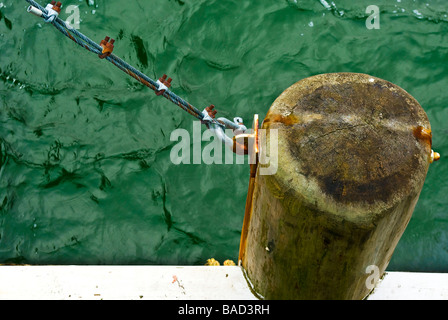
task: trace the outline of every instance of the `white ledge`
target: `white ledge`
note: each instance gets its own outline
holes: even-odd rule
[[[103,300],[138,300],[142,299],[159,300],[169,299],[202,300],[239,300],[256,299],[250,290],[240,268],[235,266],[76,266],[0,266],[0,299],[29,300],[42,299],[49,300],[56,299],[60,300],[69,299]]]
[[[62,300],[69,299],[80,300],[145,300],[253,300],[257,299],[252,293],[240,267],[236,266],[60,266],[0,266],[0,300]],[[426,273],[388,272],[369,296],[367,300],[421,300],[425,299],[448,300],[448,274],[442,273]]]
[[[385,276],[377,285],[372,294],[369,295],[368,300],[448,300],[448,273],[426,273],[404,272],[386,272]]]

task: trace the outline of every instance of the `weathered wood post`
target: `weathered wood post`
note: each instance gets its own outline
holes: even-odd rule
[[[248,279],[257,293],[267,299],[364,299],[372,289],[367,282],[371,270],[378,270],[378,277],[384,273],[396,246],[410,219],[422,188],[431,159],[431,131],[427,115],[417,101],[401,88],[387,81],[363,74],[335,73],[314,76],[297,82],[281,94],[271,107],[261,127],[267,130],[268,146],[270,135],[269,130],[278,129],[278,171],[272,175],[260,175],[261,162],[254,179],[253,194],[248,201],[239,257]]]

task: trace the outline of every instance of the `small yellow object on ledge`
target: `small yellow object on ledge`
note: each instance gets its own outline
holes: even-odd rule
[[[225,266],[234,266],[236,265],[233,260],[227,259],[229,260],[225,260],[223,264]]]
[[[209,259],[208,259],[205,265],[210,266],[220,266],[220,263],[216,260],[213,258]]]
[[[211,259],[208,259],[205,265],[208,266],[220,266],[220,265],[219,261],[218,261],[213,258],[209,258]],[[224,261],[223,265],[226,266],[234,266],[236,265],[233,260],[228,259]]]

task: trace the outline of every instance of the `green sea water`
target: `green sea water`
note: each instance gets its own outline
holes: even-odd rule
[[[204,264],[208,258],[237,260],[250,166],[241,164],[173,164],[169,155],[175,143],[169,139],[171,134],[178,127],[192,132],[194,118],[105,61],[77,46],[48,24],[26,12],[28,4],[25,0],[0,0],[0,263],[57,264],[165,264],[188,265]],[[431,165],[418,205],[389,265],[389,270],[448,272],[448,107],[448,3],[444,0],[411,1],[360,0],[308,1],[264,0],[131,0],[65,0],[63,5],[77,4],[80,14],[80,31],[98,42],[107,35],[116,39],[114,53],[154,79],[165,73],[174,78],[172,90],[201,110],[212,103],[222,117],[240,116],[249,124],[255,112],[263,119],[273,101],[287,88],[298,80],[317,74],[332,72],[361,72],[385,79],[402,87],[417,99],[428,114],[433,130],[433,148],[442,154],[441,160]],[[380,10],[379,30],[366,28],[366,7],[376,5]],[[62,9],[62,20],[71,15]]]

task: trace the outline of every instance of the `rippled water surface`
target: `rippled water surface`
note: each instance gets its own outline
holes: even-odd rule
[[[23,0],[0,0],[0,204],[0,263],[62,264],[203,264],[207,258],[237,260],[249,172],[248,165],[174,165],[170,160],[171,132],[179,127],[192,131],[192,117],[168,101],[155,96],[153,92],[105,61],[78,47],[51,26],[26,12],[27,2]],[[149,0],[145,1],[65,0],[64,5],[79,4],[81,19],[79,30],[98,42],[107,35],[116,39],[114,53],[154,79],[166,73],[174,78],[172,90],[200,109],[214,103],[222,117],[242,116],[249,123],[255,112],[263,119],[270,105],[283,90],[302,78],[322,73],[346,71],[367,73],[393,82],[411,93],[426,110],[433,129],[433,147],[443,155],[441,161],[432,164],[416,210],[389,266],[389,270],[448,271],[448,124],[448,63],[448,4],[443,0],[360,1],[210,0]],[[366,29],[366,7],[373,4],[380,8],[380,29]],[[60,17],[64,19],[69,15],[63,11]]]

